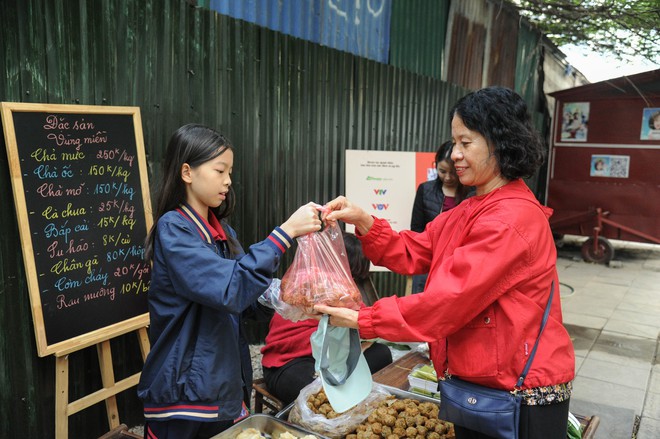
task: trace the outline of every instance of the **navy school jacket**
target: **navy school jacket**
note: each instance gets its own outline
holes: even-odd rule
[[[144,366],[137,391],[144,404],[144,416],[148,422],[161,420],[180,419],[203,421],[233,420],[247,415],[243,402],[242,378],[239,333],[239,314],[253,304],[268,286],[284,252],[294,242],[279,226],[265,240],[250,247],[247,253],[242,252],[234,259],[227,258],[222,244],[213,240],[211,227],[186,205],[178,210],[166,213],[158,220],[154,246],[152,277],[149,291],[150,337],[151,349]],[[229,233],[235,237],[235,231],[229,228]]]

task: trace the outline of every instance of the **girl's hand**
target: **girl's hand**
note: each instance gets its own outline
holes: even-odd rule
[[[328,314],[330,317],[328,323],[334,326],[351,328],[355,329],[359,329],[358,322],[358,318],[359,312],[348,308],[335,307],[324,305],[315,305],[313,309],[321,314]],[[317,318],[320,319],[320,314]]]
[[[293,213],[285,223],[279,226],[292,238],[321,230],[322,223],[319,217],[319,211],[322,207],[315,203],[311,202],[300,207],[297,211]]]
[[[374,218],[361,208],[351,202],[343,196],[340,196],[324,205],[324,210],[322,215],[322,219],[327,222],[333,224],[338,220],[341,220],[347,223],[355,225],[360,235],[366,235],[374,222]]]

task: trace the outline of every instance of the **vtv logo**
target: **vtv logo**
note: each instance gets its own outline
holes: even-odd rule
[[[374,210],[387,210],[389,206],[389,204],[378,204],[372,203],[372,206]]]
[[[387,191],[387,189],[373,189],[373,190],[376,195],[385,195]]]

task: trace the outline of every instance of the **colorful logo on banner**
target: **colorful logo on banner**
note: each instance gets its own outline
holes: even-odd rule
[[[371,214],[388,222],[397,231],[409,229],[413,204],[417,188],[421,183],[435,179],[434,152],[373,151],[365,150],[346,150],[346,196],[355,204],[364,208]],[[385,268],[372,266],[372,270],[383,271]],[[347,231],[354,232],[353,228],[347,226]]]

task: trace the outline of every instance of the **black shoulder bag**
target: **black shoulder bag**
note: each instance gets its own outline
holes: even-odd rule
[[[518,439],[519,421],[522,396],[515,391],[498,390],[482,386],[455,378],[448,378],[439,382],[439,389],[441,398],[439,418],[469,429],[500,439]],[[540,338],[548,319],[554,291],[554,280],[553,280],[549,297],[542,321],[539,333],[529,358],[516,384],[516,389],[520,389],[530,368],[538,346]]]

